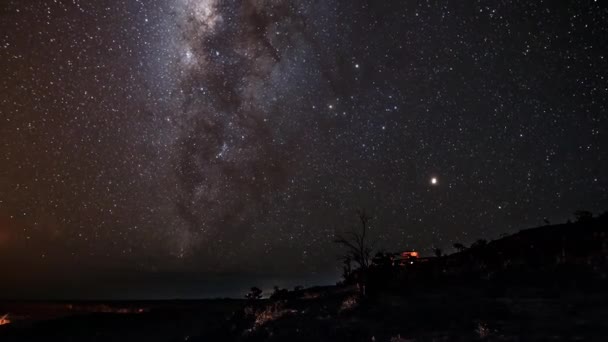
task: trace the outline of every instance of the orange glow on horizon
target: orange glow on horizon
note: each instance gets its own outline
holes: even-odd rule
[[[8,314],[3,315],[5,316],[0,316],[0,326],[2,325],[6,325],[11,323],[11,322],[8,318]]]

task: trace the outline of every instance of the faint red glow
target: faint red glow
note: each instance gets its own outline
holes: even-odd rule
[[[8,314],[3,315],[5,316],[0,316],[0,326],[2,325],[6,325],[11,323],[11,322],[8,318]]]
[[[401,253],[402,258],[417,258],[419,257],[419,253],[415,251],[409,251]]]
[[[408,264],[412,265],[413,263],[414,265],[413,259],[418,259],[420,254],[416,251],[405,251],[407,252],[403,252],[399,255],[401,256],[400,260],[398,260],[398,265],[402,266],[406,266]]]

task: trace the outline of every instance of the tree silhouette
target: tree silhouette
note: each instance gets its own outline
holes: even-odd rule
[[[360,269],[365,270],[369,268],[372,250],[368,235],[368,223],[370,219],[366,214],[365,211],[358,211],[358,214],[361,227],[358,231],[354,228],[351,231],[347,232],[343,235],[337,235],[334,241],[337,244],[343,246],[345,250],[344,254],[341,258],[346,266],[346,262],[354,262],[358,265]]]
[[[394,253],[378,252],[374,257],[372,260],[372,265],[376,267],[385,268],[389,268],[393,266],[395,255]]]
[[[467,249],[468,248],[461,243],[454,243],[453,247],[458,251],[461,252]]]
[[[586,223],[590,222],[593,218],[593,214],[589,211],[583,210],[579,210],[575,212],[574,211],[574,215],[577,223]]]
[[[487,245],[487,240],[483,239],[479,239],[471,245],[471,248],[479,248],[483,247]]]
[[[352,261],[349,256],[344,256],[342,262],[343,260],[343,271],[342,276],[345,281],[347,281],[350,279],[352,272]]]
[[[438,258],[443,256],[443,252],[441,248],[434,248],[434,253],[437,258],[438,256]]]
[[[262,290],[255,286],[250,288],[250,291],[245,297],[250,300],[258,300],[262,298]]]
[[[277,286],[274,286],[274,291],[271,295],[270,298],[273,299],[281,299],[286,297],[289,295],[289,291],[286,289],[282,289]]]

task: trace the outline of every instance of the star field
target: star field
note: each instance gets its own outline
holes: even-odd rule
[[[563,222],[578,208],[601,212],[608,208],[607,118],[608,78],[608,9],[600,0],[571,3],[512,1],[416,2],[412,1],[140,0],[4,1],[0,3],[0,256],[15,275],[15,283],[69,269],[85,272],[188,272],[206,274],[273,274],[287,279],[296,274],[315,278],[336,272],[334,234],[356,223],[355,209],[364,208],[374,217],[370,225],[378,248],[389,250],[415,249],[429,255],[436,246],[449,251],[453,243],[493,238],[547,221]]]

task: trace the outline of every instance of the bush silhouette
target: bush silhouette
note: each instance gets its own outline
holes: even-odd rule
[[[255,286],[250,288],[250,291],[245,297],[250,300],[258,300],[262,298],[262,290]]]

